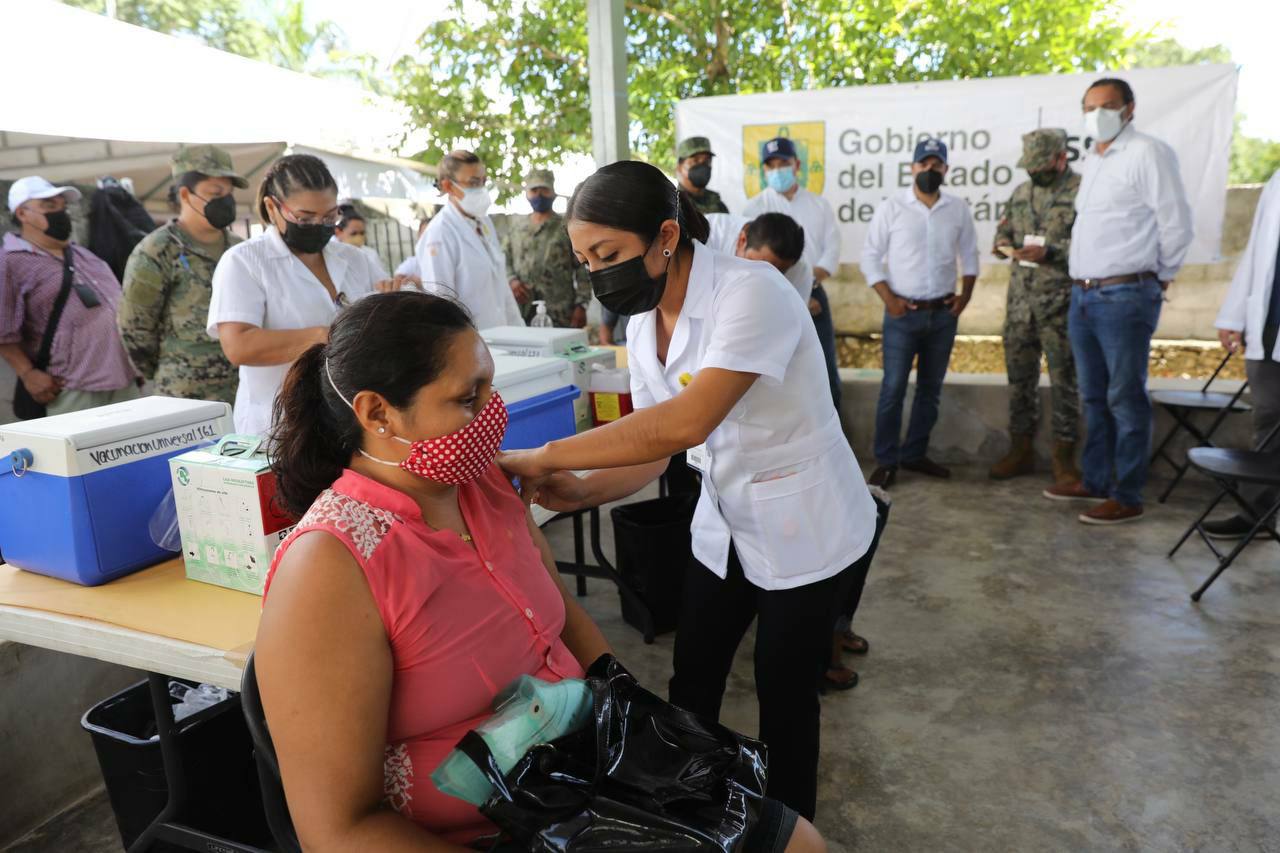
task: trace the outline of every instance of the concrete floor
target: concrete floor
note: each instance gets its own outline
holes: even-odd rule
[[[892,514],[855,628],[873,644],[870,656],[855,662],[863,681],[853,692],[825,697],[818,825],[836,851],[1280,850],[1280,546],[1259,542],[1194,606],[1187,597],[1211,568],[1211,557],[1197,541],[1189,542],[1172,562],[1163,555],[1207,496],[1203,483],[1188,483],[1164,506],[1152,505],[1143,522],[1105,530],[1078,524],[1072,507],[1041,499],[1039,479],[992,485],[977,468],[960,470],[951,482],[926,481],[907,475],[895,488]],[[586,602],[628,667],[661,694],[670,670],[671,635],[648,647],[619,617],[616,593],[593,581]],[[13,851],[117,851],[109,811],[99,795]],[[754,733],[756,718],[748,639],[740,653],[725,704],[727,724]],[[549,530],[559,554],[570,554],[567,523]]]

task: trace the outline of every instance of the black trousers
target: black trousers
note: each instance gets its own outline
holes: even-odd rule
[[[851,629],[852,620],[858,609],[867,578],[889,515],[890,504],[873,495],[877,511],[876,530],[872,541],[866,553],[846,571],[841,574],[841,585],[839,595],[841,603],[835,625],[835,631],[842,633]]]
[[[731,545],[726,579],[722,580],[694,559],[686,575],[683,608],[676,638],[669,698],[673,704],[718,721],[727,678],[738,645],[753,620],[758,619],[754,659],[754,670],[760,713],[760,738],[768,747],[768,795],[812,821],[816,804],[820,708],[817,685],[830,657],[832,625],[841,602],[842,575],[789,590],[762,590],[745,579],[736,551]]]

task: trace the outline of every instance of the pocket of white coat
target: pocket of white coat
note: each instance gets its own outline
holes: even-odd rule
[[[832,540],[842,534],[841,503],[835,499],[827,485],[827,471],[821,464],[811,463],[810,467],[790,475],[748,484],[747,489],[760,535],[760,545],[770,559],[778,578],[811,573],[822,569],[834,558]]]

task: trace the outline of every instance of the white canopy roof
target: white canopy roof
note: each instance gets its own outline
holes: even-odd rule
[[[191,39],[168,36],[48,0],[0,3],[0,32],[5,32],[5,61],[9,68],[40,69],[39,74],[0,88],[0,179],[39,173],[54,181],[90,181],[105,174],[132,178],[140,195],[166,183],[169,156],[179,143],[214,143],[226,147],[247,177],[287,148],[321,155],[336,176],[342,196],[425,199],[431,192],[425,166],[392,156],[403,142],[407,114],[398,104],[372,96],[357,85],[312,77],[213,49]]]

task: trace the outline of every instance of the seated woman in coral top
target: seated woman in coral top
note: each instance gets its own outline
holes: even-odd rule
[[[462,307],[434,295],[400,292],[367,297],[338,314],[325,345],[315,345],[295,362],[275,403],[272,454],[280,495],[302,521],[277,551],[271,569],[255,651],[260,694],[278,756],[291,817],[304,850],[434,851],[467,849],[495,831],[474,806],[436,790],[430,776],[463,735],[489,717],[495,694],[525,673],[550,682],[576,677],[610,646],[561,581],[548,545],[511,484],[494,462],[507,425],[506,408],[492,386],[493,360]],[[748,850],[823,850],[814,828],[769,801]]]

